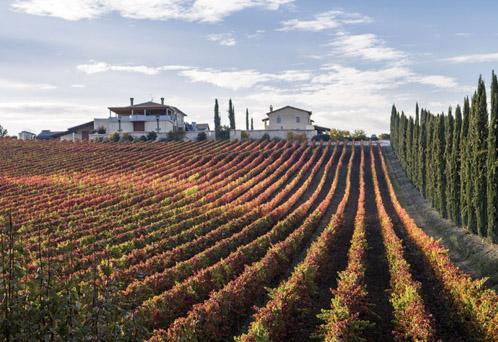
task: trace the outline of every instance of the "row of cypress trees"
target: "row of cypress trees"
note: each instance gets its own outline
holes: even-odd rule
[[[222,126],[221,123],[221,116],[220,118],[218,99],[215,99],[214,114],[214,123],[216,135],[217,139],[228,139],[229,129],[236,129],[235,114],[235,108],[232,102],[232,99],[229,99],[228,115],[229,121],[229,126]],[[246,122],[246,130],[254,130],[254,125],[253,118],[249,118],[249,110],[246,108],[245,118]]]
[[[465,97],[462,108],[458,105],[454,112],[450,106],[448,113],[434,114],[416,105],[415,116],[408,116],[403,112],[399,113],[393,104],[391,114],[391,144],[408,176],[432,206],[440,212],[442,216],[468,228],[471,232],[487,238],[494,243],[498,243],[498,162],[497,158],[498,138],[497,130],[498,114],[498,83],[496,75],[493,71],[490,95],[491,105],[488,112],[486,89],[482,76],[479,79],[477,89],[471,98]]]

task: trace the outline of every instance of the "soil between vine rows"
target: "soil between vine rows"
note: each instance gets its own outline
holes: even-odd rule
[[[371,169],[370,166],[370,155],[366,147],[365,156],[365,193],[366,235],[368,247],[366,255],[366,266],[365,277],[368,303],[371,303],[371,313],[364,318],[376,324],[366,332],[370,341],[392,341],[392,336],[391,331],[393,330],[392,319],[392,308],[389,301],[390,275],[381,233],[380,223],[375,202],[373,198],[374,194],[374,189]]]
[[[329,309],[332,295],[331,289],[337,288],[337,273],[344,270],[347,264],[347,254],[354,229],[354,219],[357,209],[359,193],[359,175],[360,149],[356,147],[352,166],[351,177],[350,196],[345,209],[343,225],[338,228],[337,234],[333,240],[331,248],[333,252],[330,256],[328,264],[320,273],[318,281],[318,291],[311,314],[309,315],[307,324],[300,334],[296,334],[294,341],[303,341],[305,336],[309,338],[316,335],[319,325],[323,323],[317,316],[323,309]],[[341,195],[336,197],[337,201],[333,212],[335,213],[337,206],[344,196],[346,176],[344,174],[344,180],[342,187],[337,189]],[[329,221],[332,215],[330,215],[327,220],[322,226],[320,233]],[[345,174],[347,170],[347,162],[343,166]]]
[[[351,194],[345,210],[344,223],[338,230],[336,237],[333,239],[331,249],[334,251],[325,267],[321,270],[319,275],[317,292],[313,298],[313,306],[310,312],[304,312],[299,317],[295,317],[295,320],[292,325],[293,329],[289,333],[289,337],[288,341],[302,341],[311,340],[317,332],[318,328],[322,321],[318,319],[316,315],[320,313],[322,309],[326,309],[330,308],[331,293],[330,289],[336,287],[337,283],[337,273],[345,268],[347,261],[347,254],[354,227],[348,223],[354,219],[357,205],[359,180],[359,156],[360,150],[356,149],[352,167],[351,180]],[[350,147],[346,147],[348,150],[345,155],[336,190],[336,194],[320,223],[319,227],[315,232],[312,238],[303,250],[300,257],[294,262],[293,267],[295,266],[305,258],[308,250],[312,243],[323,231],[336,211],[339,204],[343,198],[346,184],[347,171],[347,167],[351,153]],[[332,180],[330,183],[325,185],[325,189],[332,185]],[[293,268],[291,268],[288,273],[290,274]]]
[[[346,166],[349,159],[350,152],[346,151],[343,160],[343,165],[339,172],[338,182],[335,195],[332,202],[313,235],[303,248],[300,253],[294,260],[291,267],[282,276],[275,280],[269,288],[273,288],[279,286],[280,282],[288,278],[291,274],[294,267],[305,258],[307,250],[313,241],[321,232],[329,221],[331,216],[335,213],[338,205],[341,200],[344,193],[345,181],[347,170]],[[338,147],[333,163],[323,187],[319,189],[320,193],[317,199],[308,212],[313,211],[325,197],[333,182],[334,176],[343,147]],[[265,305],[268,299],[268,295],[266,295],[256,299],[254,305],[249,314],[239,326],[237,336],[246,332],[250,323],[256,307],[261,307]],[[296,208],[310,197],[316,189],[325,170],[326,159],[323,165],[317,173],[310,186],[298,201]],[[328,157],[332,157],[332,148]]]

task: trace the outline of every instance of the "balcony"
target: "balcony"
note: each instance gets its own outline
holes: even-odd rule
[[[173,118],[169,115],[162,115],[158,116],[152,115],[145,115],[141,114],[143,115],[135,115],[116,117],[112,117],[108,118],[109,122],[118,122],[119,120],[122,122],[134,122],[138,121],[149,122],[153,122],[157,121],[158,118],[160,122],[161,121],[169,121],[174,122]]]

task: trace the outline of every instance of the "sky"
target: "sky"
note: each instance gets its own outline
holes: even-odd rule
[[[208,122],[212,128],[214,99],[219,98],[223,123],[228,124],[228,99],[232,98],[236,111],[237,126],[244,128],[246,107],[254,120],[255,128],[260,128],[271,104],[275,108],[290,105],[312,111],[312,118],[318,125],[350,130],[363,128],[368,134],[388,132],[391,104],[411,115],[416,103],[436,113],[463,102],[463,98],[473,92],[481,73],[488,85],[491,72],[498,64],[498,2],[485,0],[477,2],[454,0],[425,1],[351,0],[76,0],[0,0],[0,124],[14,134],[22,130],[37,132],[43,129],[61,130],[109,115],[107,107],[128,105],[130,96],[138,103],[165,98],[166,103],[177,107],[188,114],[187,121]]]

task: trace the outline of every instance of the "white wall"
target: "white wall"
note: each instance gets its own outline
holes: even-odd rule
[[[103,119],[94,119],[94,127],[97,131],[100,127],[104,127],[106,129],[106,133],[109,134],[119,131],[119,122],[113,120]],[[169,132],[173,130],[173,123],[170,121],[159,121],[160,133],[165,133]],[[133,133],[133,122],[121,120],[121,132]],[[157,123],[156,119],[151,121],[145,121],[145,133],[155,131],[153,132],[157,132]]]
[[[299,129],[304,130],[309,129],[310,121],[310,115],[309,113],[291,108],[284,108],[284,109],[272,112],[267,115],[269,119],[267,129],[271,130],[286,129]],[[298,116],[301,122],[298,123],[296,119]],[[277,119],[280,118],[281,122],[279,124]]]
[[[261,139],[265,134],[269,135],[271,139],[274,138],[287,139],[288,133],[291,132],[295,134],[305,134],[308,140],[310,140],[319,133],[315,130],[301,130],[297,129],[289,130],[271,130],[268,129],[264,130],[251,130],[247,131],[243,130],[230,130],[230,141],[237,140],[241,140],[242,132],[247,132],[249,135],[249,139]]]
[[[159,133],[166,133],[172,131],[173,131],[173,123],[169,121],[160,121],[159,124],[160,129]],[[145,122],[145,130],[146,132],[150,132],[152,131],[157,132],[157,123],[158,122],[155,121],[151,122]]]
[[[185,133],[185,138],[188,140],[193,141],[197,141],[198,134],[201,133],[201,132],[206,134],[207,140],[216,140],[215,131],[188,131],[186,132]]]
[[[36,135],[28,133],[22,132],[23,133],[19,133],[19,139],[22,140],[34,140],[36,137]]]
[[[102,127],[106,129],[107,132],[108,130],[108,126],[109,120],[107,119],[94,119],[94,129],[97,130]]]
[[[81,141],[82,139],[82,134],[80,133],[70,133],[65,135],[64,135],[60,137],[60,140],[63,141]]]

